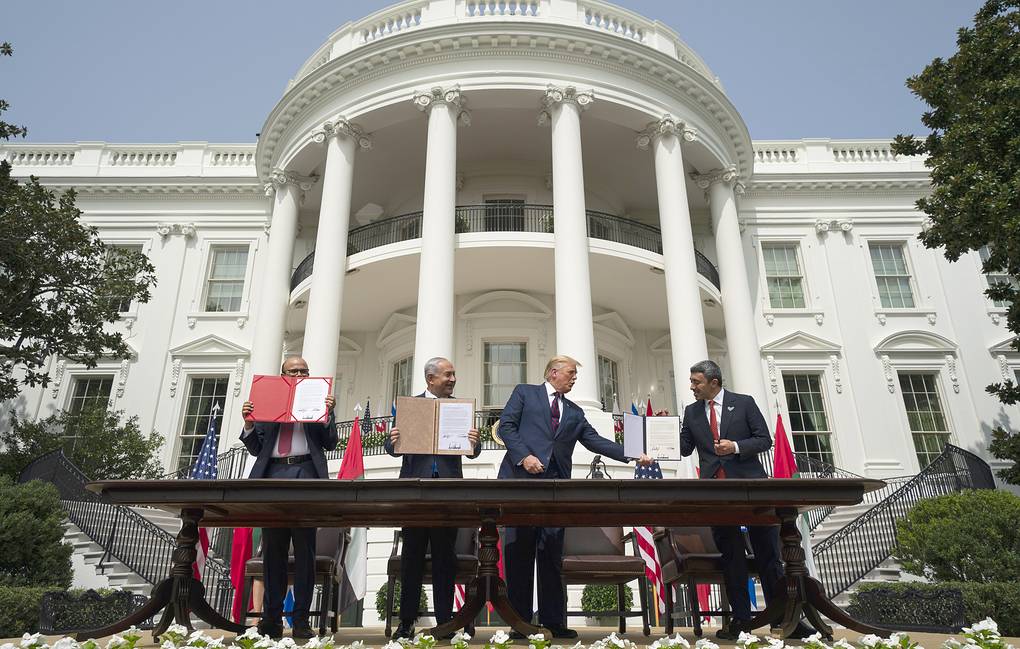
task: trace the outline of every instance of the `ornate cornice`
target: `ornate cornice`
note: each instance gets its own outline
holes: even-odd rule
[[[559,87],[549,83],[543,94],[541,102],[543,107],[538,116],[538,125],[545,125],[551,121],[551,110],[554,106],[569,103],[576,105],[580,111],[586,110],[594,101],[594,94],[592,90],[580,91],[574,86]]]
[[[156,225],[156,231],[161,239],[165,239],[174,234],[182,235],[187,239],[195,238],[197,231],[195,223],[169,223],[161,222]]]
[[[271,171],[269,177],[269,181],[265,183],[264,188],[267,196],[272,194],[288,184],[296,187],[303,191],[308,191],[317,182],[318,178],[301,176],[295,173],[276,168]]]
[[[697,131],[689,126],[684,122],[670,115],[664,115],[658,120],[650,123],[636,136],[636,145],[639,149],[647,150],[656,137],[660,137],[664,135],[673,135],[687,142],[694,142],[697,138]]]
[[[457,121],[466,126],[470,126],[471,120],[470,112],[466,110],[467,102],[458,84],[445,89],[437,86],[426,91],[416,90],[411,101],[421,111],[427,113],[436,105],[445,104],[450,106],[452,111],[457,111]]]
[[[350,138],[356,141],[359,147],[366,150],[372,148],[372,140],[359,125],[349,121],[345,118],[340,116],[332,120],[324,122],[321,128],[312,133],[312,140],[320,144],[332,137],[345,137]]]
[[[712,185],[717,183],[732,184],[738,184],[738,173],[736,167],[731,165],[725,168],[712,170],[704,173],[691,173],[690,176],[695,182],[698,187],[704,190],[709,189]]]

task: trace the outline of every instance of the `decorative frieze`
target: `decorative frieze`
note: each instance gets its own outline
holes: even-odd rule
[[[698,187],[703,190],[708,190],[714,183],[721,183],[739,185],[738,180],[739,176],[735,165],[730,165],[724,168],[716,169],[703,173],[693,173],[689,175],[695,182]]]
[[[176,396],[179,383],[182,366],[182,359],[175,359],[172,364],[171,369],[171,374],[169,386],[169,394],[171,398],[175,398]]]
[[[52,398],[57,398],[66,369],[66,361],[61,359],[57,361],[55,369],[54,377],[52,381]]]
[[[947,372],[952,386],[955,393],[959,393],[960,389],[959,378],[957,372],[955,355],[947,354],[945,357]]]
[[[842,385],[840,367],[840,360],[838,355],[831,353],[829,357],[831,370],[835,391],[841,394],[842,392]]]
[[[881,360],[884,376],[887,384],[887,388],[890,393],[895,393],[895,384],[893,368],[890,357],[883,353]]]
[[[156,231],[160,238],[164,240],[173,235],[180,235],[188,239],[194,238],[198,232],[195,223],[167,223],[161,222],[156,224]]]
[[[471,115],[466,109],[467,101],[458,85],[450,88],[434,87],[426,91],[416,91],[412,99],[413,103],[420,111],[428,113],[431,108],[440,104],[445,104],[450,106],[451,111],[456,111],[458,123],[469,126],[471,122]]]
[[[673,135],[687,142],[694,142],[697,138],[697,131],[679,119],[667,114],[658,120],[650,123],[636,136],[636,146],[642,150],[647,150],[656,137],[660,137],[664,135]]]
[[[293,172],[283,170],[275,167],[270,173],[268,181],[264,185],[264,189],[267,196],[271,196],[279,189],[289,184],[298,188],[302,191],[308,191],[317,182],[318,178],[301,176]]]
[[[766,358],[770,388],[773,394],[778,394],[778,379],[775,358],[773,355],[768,355]]]
[[[244,375],[246,361],[242,358],[237,359],[233,373],[233,397],[239,397],[241,393],[242,383]]]
[[[119,398],[123,397],[126,385],[127,378],[129,370],[129,360],[125,359],[121,361],[120,367],[118,372],[116,396]]]
[[[372,145],[372,140],[364,131],[360,126],[347,120],[346,118],[340,116],[332,120],[324,122],[321,128],[312,133],[312,140],[320,144],[332,137],[346,137],[355,140],[361,149],[371,149]]]
[[[830,232],[838,230],[843,233],[848,233],[852,231],[854,223],[852,219],[836,219],[830,220],[820,219],[815,221],[815,229],[817,234],[822,235],[826,235]]]
[[[588,108],[594,101],[594,94],[591,90],[580,91],[574,86],[560,87],[550,84],[546,89],[542,97],[542,108],[538,117],[538,124],[542,126],[551,122],[551,112],[554,106],[567,103],[571,103],[577,106],[580,112]]]
[[[1007,357],[1003,354],[998,354],[996,358],[1003,381],[1008,381],[1015,380],[1013,375],[1012,375]]]

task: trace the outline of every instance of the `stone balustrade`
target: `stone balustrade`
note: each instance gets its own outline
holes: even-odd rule
[[[886,170],[894,167],[906,171],[925,171],[923,156],[898,156],[893,153],[888,140],[850,140],[805,139],[785,141],[757,141],[753,142],[754,152],[755,174],[782,173],[804,173],[862,171],[879,166]]]
[[[12,165],[15,176],[39,175],[43,177],[55,175],[57,169],[61,177],[126,177],[172,177],[191,176],[256,178],[255,144],[224,145],[199,142],[185,142],[172,144],[135,145],[109,144],[98,141],[59,145],[8,143],[0,144],[0,160],[6,160]]]

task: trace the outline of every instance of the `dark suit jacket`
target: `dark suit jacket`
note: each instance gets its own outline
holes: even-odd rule
[[[402,457],[402,463],[399,478],[433,478],[433,464],[434,462],[440,478],[462,478],[462,455],[454,455],[411,454],[403,455],[396,452],[388,435],[384,443],[384,450],[393,457]],[[468,457],[472,459],[477,458],[481,451],[480,441]],[[424,392],[415,397],[425,398]]]
[[[685,408],[681,433],[681,453],[688,457],[697,447],[700,464],[700,477],[704,479],[713,478],[720,466],[724,469],[727,478],[763,478],[767,476],[757,456],[772,447],[772,441],[765,418],[751,396],[736,393],[726,390],[724,394],[720,424],[720,438],[737,442],[741,453],[718,457],[714,451],[714,441],[706,413],[705,402],[701,400],[696,401]]]
[[[546,467],[550,466],[550,461],[554,456],[560,469],[569,473],[572,464],[572,456],[575,445],[578,441],[588,450],[622,462],[627,462],[622,446],[601,436],[587,421],[581,408],[567,398],[562,398],[562,407],[560,420],[555,438],[552,433],[550,405],[545,385],[520,384],[516,386],[502,412],[499,424],[499,434],[505,442],[507,451],[498,473],[498,478],[543,478],[542,474],[529,474],[519,463],[530,454],[536,456]]]
[[[304,423],[303,426],[310,454],[314,464],[318,478],[329,478],[325,453],[335,449],[339,440],[334,414],[330,412],[327,423]],[[246,437],[242,436],[241,440],[251,455],[258,457],[248,478],[263,478],[267,476],[269,464],[279,431],[280,423],[256,422],[254,431]]]

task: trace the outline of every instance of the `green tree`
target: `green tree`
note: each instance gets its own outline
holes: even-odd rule
[[[931,219],[931,226],[919,236],[927,248],[942,248],[947,260],[956,261],[964,253],[987,247],[989,254],[983,265],[983,272],[1009,275],[1011,282],[997,282],[984,292],[990,299],[1008,302],[1007,329],[1018,335],[1011,345],[1020,352],[1020,153],[1020,0],[988,0],[976,14],[973,26],[959,29],[957,37],[958,51],[948,59],[936,58],[919,74],[906,80],[907,87],[929,106],[920,119],[931,131],[922,141],[912,136],[897,135],[891,147],[896,154],[926,154],[933,187],[929,196],[917,200],[917,207]],[[1015,431],[995,430],[990,448],[996,457],[1020,463],[1020,442]],[[1020,385],[1008,380],[987,386],[986,390],[1006,405],[1020,403]],[[1007,469],[998,471],[1000,477],[1017,485],[1020,473]]]
[[[70,557],[74,548],[62,542],[64,514],[56,488],[52,485],[37,481],[15,485],[7,476],[0,476],[0,586],[47,586],[65,588],[70,586],[72,575]]]
[[[17,126],[0,120],[0,138],[7,139],[17,136],[25,137],[27,134],[27,129],[22,126]],[[2,42],[0,45],[0,56],[13,56],[13,48],[9,42]],[[8,102],[0,98],[0,115],[10,108]]]
[[[1020,497],[1003,490],[972,490],[921,501],[897,525],[897,547],[894,553],[906,571],[939,582],[958,581],[981,582],[1020,582]]]
[[[123,421],[123,412],[110,412],[101,406],[85,410],[77,415],[64,410],[38,422],[12,417],[10,430],[0,432],[0,474],[16,479],[25,466],[40,455],[59,449],[90,479],[158,478],[164,472],[158,455],[165,439],[155,431],[147,436],[142,434],[136,416]]]
[[[110,331],[107,325],[118,320],[121,301],[148,301],[149,287],[155,283],[154,268],[142,252],[107,246],[100,240],[97,229],[80,223],[81,211],[75,207],[75,193],[70,189],[58,197],[32,177],[23,185],[11,177],[11,167],[5,160],[0,165],[0,402],[16,397],[22,386],[48,385],[47,358],[56,355],[92,368],[102,358],[128,359],[129,349],[121,333]],[[26,129],[0,121],[0,139],[25,134]],[[0,54],[10,55],[13,51],[8,42],[0,45]],[[0,99],[0,114],[9,106]]]

